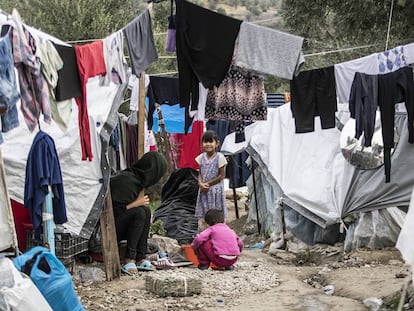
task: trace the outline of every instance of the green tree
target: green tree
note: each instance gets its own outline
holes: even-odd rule
[[[152,20],[153,30],[155,42],[159,56],[159,60],[151,65],[148,73],[154,74],[174,72],[168,76],[178,76],[177,71],[177,64],[175,56],[175,53],[166,52],[166,33],[168,28],[169,22],[168,18],[171,14],[171,10],[170,1],[166,1],[154,4],[152,10]]]
[[[122,1],[114,0],[68,0],[64,1],[58,0],[30,0],[16,1],[2,0],[0,4],[1,8],[10,13],[13,7],[17,9],[25,23],[66,41],[94,39],[102,38],[124,27],[127,23],[144,10],[147,6],[145,2],[137,0],[126,0]]]
[[[282,14],[288,30],[293,33],[305,37],[305,53],[309,54],[318,52],[351,48],[349,50],[338,53],[323,54],[319,56],[307,57],[306,66],[310,68],[325,66],[384,50],[386,46],[389,16],[392,0],[374,0],[356,1],[348,0],[340,1],[334,0],[318,1],[296,0],[284,0],[282,7]],[[391,24],[389,35],[388,48],[407,43],[414,39],[414,1],[396,1],[393,8]],[[368,46],[367,48],[351,49],[355,47]]]

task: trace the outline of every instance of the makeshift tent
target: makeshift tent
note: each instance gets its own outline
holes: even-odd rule
[[[73,100],[72,109],[72,118],[67,130],[63,132],[54,122],[47,124],[40,118],[40,128],[54,139],[60,162],[64,187],[68,220],[63,226],[70,232],[88,239],[92,233],[99,218],[106,192],[110,171],[106,156],[106,151],[111,133],[117,121],[117,111],[124,96],[126,85],[116,85],[112,83],[108,86],[99,86],[99,78],[93,78],[88,81],[87,86],[89,118],[91,126],[91,138],[94,157],[92,161],[81,161],[81,148],[79,138],[77,106]],[[26,161],[36,130],[32,133],[28,130],[20,110],[20,102],[17,102],[20,126],[8,132],[3,134],[4,142],[1,146],[4,159],[7,185],[11,198],[18,202],[23,203]],[[30,31],[35,33],[39,36],[60,44],[65,44],[58,39],[29,27]],[[0,232],[10,232],[9,222],[0,217]],[[2,215],[6,213],[5,209],[8,205],[6,196],[0,196],[1,205],[0,209]],[[1,234],[0,245],[9,244],[4,242],[10,239],[6,234]],[[5,22],[6,16],[1,15],[0,25]]]
[[[382,167],[370,170],[359,170],[347,162],[341,153],[339,144],[340,132],[337,128],[322,130],[317,116],[315,123],[315,132],[297,135],[289,103],[278,108],[269,108],[267,121],[258,121],[246,128],[246,142],[242,144],[234,144],[234,134],[227,136],[222,146],[222,152],[234,153],[245,149],[259,165],[271,190],[266,192],[271,196],[267,199],[268,204],[259,206],[261,221],[269,223],[262,230],[273,232],[278,204],[286,205],[313,222],[324,228],[330,225],[342,222],[345,217],[354,213],[404,205],[408,204],[414,183],[414,175],[405,173],[414,169],[414,159],[411,155],[414,151],[414,145],[408,144],[407,117],[405,113],[397,113],[396,118],[396,129],[400,137],[399,141],[392,156],[392,176],[391,183],[386,183]],[[347,120],[347,110],[343,104],[340,114],[343,122]],[[251,212],[248,216],[254,218],[255,213]]]
[[[407,264],[411,265],[411,270],[413,273],[414,265],[414,244],[412,240],[414,236],[414,189],[411,196],[411,200],[409,205],[409,209],[407,214],[397,242],[396,246],[400,251],[403,257]],[[412,272],[413,282],[414,280],[414,275]]]

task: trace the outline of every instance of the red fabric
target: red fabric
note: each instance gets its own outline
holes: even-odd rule
[[[12,208],[16,231],[18,241],[18,245],[20,250],[26,250],[26,231],[28,230],[32,230],[33,228],[32,223],[30,217],[29,209],[25,208],[24,205],[21,204],[13,200],[11,200],[11,204]]]
[[[87,102],[86,85],[89,78],[99,75],[106,75],[106,67],[103,52],[103,41],[101,40],[81,46],[74,45],[82,91],[82,97],[75,98],[78,109],[78,116],[79,128],[82,152],[82,160],[87,160],[92,161],[93,155],[91,146],[90,129],[88,112],[87,107]]]
[[[194,121],[192,124],[192,132],[187,134],[171,134],[171,135],[177,143],[175,144],[179,146],[177,164],[178,162],[178,168],[192,168],[196,170],[200,167],[195,161],[195,157],[199,155],[202,151],[201,139],[204,132],[204,121]]]

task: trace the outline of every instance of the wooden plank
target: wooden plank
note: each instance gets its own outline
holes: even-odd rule
[[[121,269],[120,262],[117,239],[115,225],[115,221],[113,211],[111,195],[110,190],[108,185],[108,190],[106,195],[103,209],[100,216],[101,238],[102,244],[102,248],[104,263],[104,268],[106,275],[107,281],[111,281],[120,277],[120,273]]]

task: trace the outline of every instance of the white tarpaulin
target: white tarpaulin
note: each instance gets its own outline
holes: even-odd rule
[[[292,200],[305,209],[299,212],[307,213],[307,217],[322,225],[327,222],[334,223],[340,218],[340,211],[335,193],[340,191],[337,184],[333,181],[333,177],[336,173],[334,163],[339,162],[338,166],[345,164],[339,148],[339,137],[340,133],[338,129],[321,130],[319,118],[315,118],[315,132],[302,134],[295,134],[295,128],[289,103],[278,108],[268,108],[267,121],[258,121],[246,128],[246,136],[248,140],[247,151],[259,164],[278,184],[283,191],[284,197]],[[227,142],[227,137],[222,148],[232,149]]]
[[[42,114],[40,118],[40,128],[53,138],[59,158],[62,173],[68,222],[64,225],[69,231],[85,238],[89,238],[94,229],[99,217],[109,180],[110,170],[107,161],[106,152],[110,136],[117,121],[117,111],[122,100],[127,85],[118,86],[112,83],[108,86],[98,86],[99,77],[88,79],[87,88],[88,114],[89,114],[93,161],[81,161],[81,151],[78,122],[78,108],[73,99],[71,120],[67,130],[63,132],[53,121],[49,124],[44,123]],[[17,102],[20,126],[8,132],[3,134],[4,142],[1,147],[3,153],[7,187],[11,198],[18,202],[23,203],[24,195],[26,160],[34,138],[37,133],[38,129],[31,133],[24,122],[20,107],[20,102]],[[7,244],[10,239],[10,221],[5,217],[6,213],[5,208],[8,204],[5,195],[0,195],[0,245]],[[60,40],[49,35],[27,26],[31,33],[48,40],[61,44],[65,44]],[[7,16],[0,14],[0,26],[6,21]]]
[[[399,235],[396,246],[399,250],[404,258],[405,262],[411,266],[411,272],[414,268],[414,240],[413,242],[414,236],[414,189],[413,191],[410,203],[408,212],[405,218],[405,220]],[[414,282],[414,274],[412,274],[413,280]]]
[[[414,169],[414,145],[408,143],[407,119],[404,113],[397,114],[395,120],[396,131],[400,138],[391,159],[391,183],[385,183],[384,170],[383,166],[376,169],[366,170],[357,169],[346,161],[341,152],[339,143],[341,133],[337,128],[322,130],[319,117],[315,117],[315,131],[310,133],[295,134],[295,126],[289,103],[277,108],[268,108],[267,121],[258,121],[246,128],[246,144],[234,144],[234,135],[227,136],[222,147],[223,152],[234,153],[238,152],[245,147],[248,152],[262,168],[263,172],[277,184],[282,191],[282,200],[286,204],[322,227],[337,222],[351,213],[408,204],[414,184],[414,175],[405,173]]]
[[[90,213],[100,195],[102,200],[103,177],[104,166],[101,170],[101,153],[102,145],[100,135],[102,129],[108,131],[104,126],[113,105],[115,98],[119,92],[119,87],[113,84],[107,87],[98,87],[98,77],[90,80],[87,85],[88,103],[88,109],[90,121],[93,161],[81,161],[81,147],[79,138],[78,117],[77,107],[73,100],[71,121],[66,132],[62,132],[58,126],[53,122],[49,125],[43,122],[41,115],[40,122],[41,130],[49,134],[54,140],[61,167],[65,196],[68,221],[64,226],[71,232],[88,237],[96,223],[96,217],[90,218]],[[7,184],[11,198],[23,204],[24,194],[26,161],[32,142],[38,130],[30,133],[26,126],[19,108],[18,107],[20,126],[7,133],[3,133],[4,141],[2,147],[7,178]],[[87,219],[93,223],[86,223]],[[82,229],[87,231],[81,234]],[[95,206],[99,211],[101,207]]]

